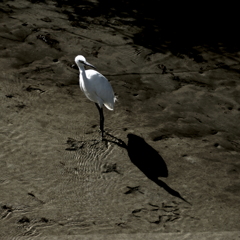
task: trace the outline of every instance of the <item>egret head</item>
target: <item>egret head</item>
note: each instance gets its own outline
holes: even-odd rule
[[[75,62],[79,68],[80,67],[86,65],[91,67],[94,68],[95,68],[93,65],[87,62],[84,56],[80,55],[79,55],[75,57]]]

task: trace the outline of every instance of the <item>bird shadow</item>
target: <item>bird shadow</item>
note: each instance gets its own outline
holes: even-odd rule
[[[191,204],[180,195],[180,193],[170,187],[163,181],[157,178],[162,177],[168,177],[168,171],[167,166],[165,162],[159,153],[152,147],[146,143],[144,139],[136,135],[132,134],[127,134],[128,140],[128,144],[121,140],[108,133],[105,134],[111,138],[111,140],[105,138],[104,140],[115,144],[121,147],[126,149],[129,157],[132,163],[142,171],[148,178],[166,191],[173,196],[178,198],[186,202],[191,205]]]

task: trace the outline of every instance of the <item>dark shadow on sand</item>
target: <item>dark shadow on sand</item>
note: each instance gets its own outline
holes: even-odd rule
[[[159,186],[165,189],[170,195],[177,197],[190,204],[187,200],[186,200],[176,191],[170,187],[164,182],[158,179],[160,177],[168,177],[168,171],[166,163],[158,152],[148,144],[146,143],[144,139],[136,135],[132,134],[127,134],[128,140],[128,144],[126,144],[122,140],[115,137],[110,134],[106,133],[107,136],[111,137],[111,140],[105,138],[105,142],[106,140],[126,149],[128,153],[130,159],[132,163],[142,171],[148,178],[154,182]]]
[[[81,6],[78,1],[70,0],[57,1],[57,5],[67,16],[73,27],[86,28],[91,24],[105,26],[119,31],[124,24],[133,27],[137,27],[140,31],[132,36],[126,33],[125,38],[132,37],[134,44],[150,49],[154,52],[160,52],[164,53],[170,51],[177,56],[182,57],[182,54],[189,56],[199,63],[204,61],[201,55],[201,52],[194,48],[197,46],[205,46],[208,50],[220,52],[231,52],[240,51],[239,42],[240,38],[238,32],[238,7],[230,4],[219,3],[210,5],[185,3],[181,1],[166,1],[156,0],[140,1],[134,0],[130,1],[124,0],[117,0],[113,1],[107,0],[103,0],[96,2],[88,0],[81,1]],[[73,7],[75,15],[65,9],[65,5]]]

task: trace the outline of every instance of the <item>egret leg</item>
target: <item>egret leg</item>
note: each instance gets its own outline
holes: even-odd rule
[[[95,104],[99,112],[100,116],[100,129],[102,133],[102,137],[103,139],[104,127],[104,121],[103,108],[100,108],[98,104],[96,102]]]

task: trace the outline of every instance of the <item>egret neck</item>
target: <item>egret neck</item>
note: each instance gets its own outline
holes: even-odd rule
[[[80,87],[83,92],[85,88],[86,90],[87,88],[88,83],[87,79],[85,69],[83,65],[80,65],[78,66],[80,71],[79,77],[80,75],[79,81]]]

